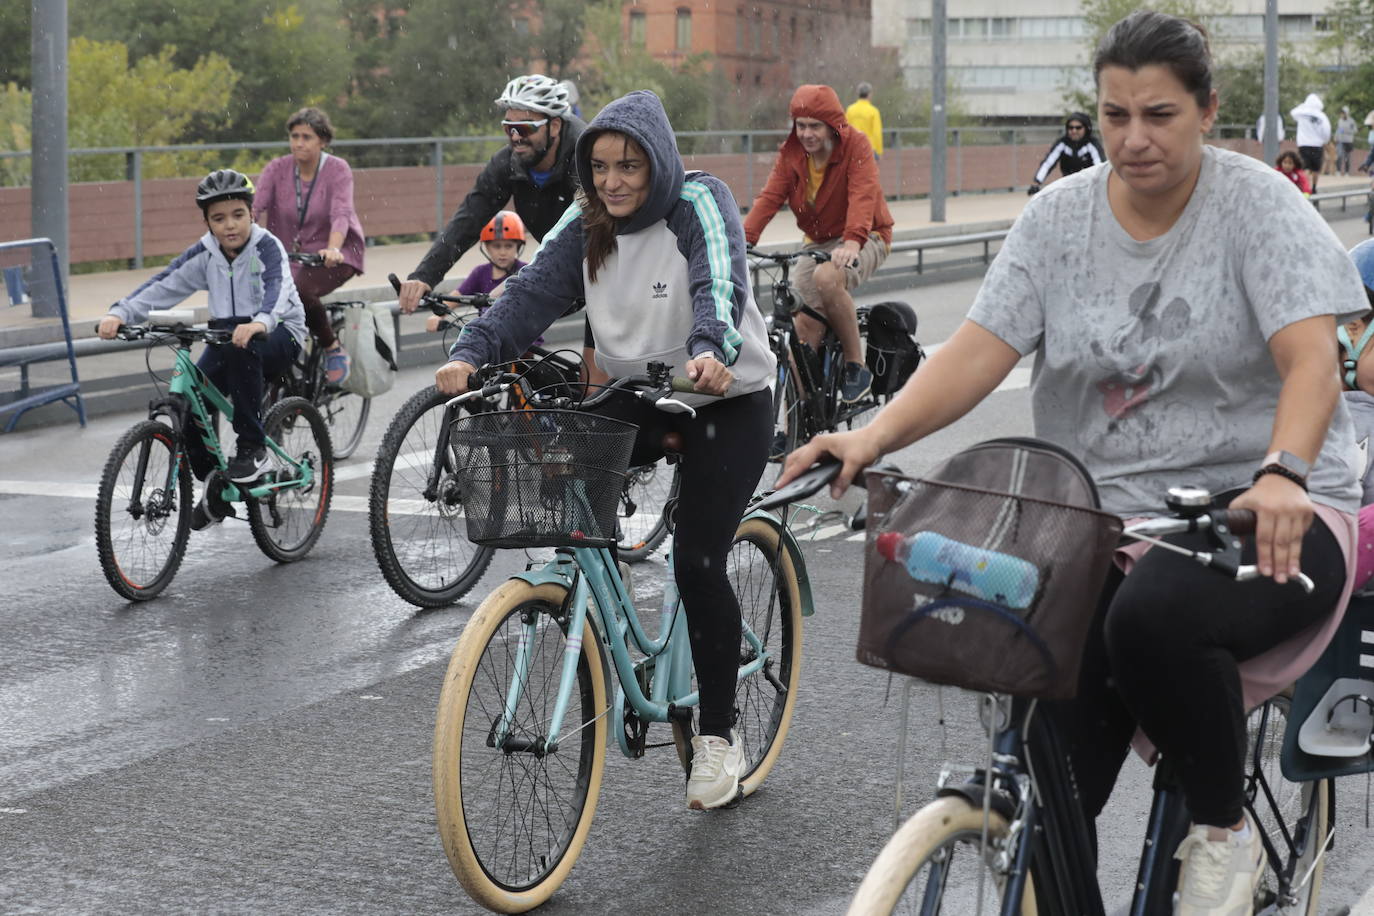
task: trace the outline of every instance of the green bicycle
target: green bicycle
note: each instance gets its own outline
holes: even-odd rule
[[[332,492],[332,451],[326,424],[316,408],[303,398],[290,397],[274,403],[263,418],[273,468],[249,486],[231,483],[227,475],[228,460],[216,434],[215,410],[232,419],[233,405],[199,370],[189,354],[193,342],[229,346],[231,331],[189,327],[190,312],[152,312],[143,326],[122,326],[118,336],[129,341],[151,336],[174,348],[175,361],[165,395],[150,401],[148,418],[129,429],[117,442],[103,469],[98,491],[95,522],[97,550],[104,575],[113,589],[127,600],[153,599],[169,585],[184,558],[192,514],[192,476],[185,435],[194,425],[215,465],[205,480],[208,505],[220,516],[237,514],[232,504],[242,501],[255,542],[267,557],[284,564],[304,557],[317,541],[327,518]],[[162,381],[150,367],[155,383]]]
[[[636,427],[571,409],[471,415],[453,423],[470,538],[499,546],[555,546],[558,552],[549,564],[513,576],[488,596],[468,623],[451,658],[439,701],[432,765],[438,826],[453,872],[474,900],[498,912],[522,912],[545,902],[566,878],[586,841],[600,789],[609,734],[630,759],[645,756],[650,724],[669,723],[681,765],[690,774],[694,707],[698,702],[685,618],[671,574],[666,579],[659,625],[651,637],[608,549],[615,540],[615,515]],[[736,732],[746,754],[740,795],[753,794],[777,762],[795,705],[801,660],[803,618],[813,611],[802,551],[782,520],[766,511],[791,499],[782,492],[755,502],[739,525],[728,559],[728,573],[742,610]],[[634,393],[663,410],[692,410],[670,396],[691,382],[668,380],[666,368],[651,363],[649,376],[619,379],[608,387]],[[565,401],[557,406],[592,409],[611,393],[609,389],[578,404]],[[505,380],[464,397],[494,397],[510,384]]]

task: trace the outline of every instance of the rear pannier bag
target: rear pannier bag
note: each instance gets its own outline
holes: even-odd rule
[[[857,657],[862,663],[944,684],[975,690],[1045,698],[1069,698],[1076,692],[1082,648],[1123,527],[1120,518],[1099,510],[1096,489],[1084,466],[1052,443],[1023,437],[983,442],[953,456],[922,479],[879,471],[868,472],[868,516],[863,595]]]
[[[866,342],[866,364],[873,374],[872,393],[878,396],[894,395],[915,371],[924,355],[916,341],[917,317],[911,306],[902,302],[882,302],[870,306],[867,311],[865,324]]]

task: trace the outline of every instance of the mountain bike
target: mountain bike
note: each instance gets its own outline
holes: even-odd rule
[[[306,345],[293,363],[288,373],[277,379],[269,380],[265,408],[287,397],[300,397],[312,403],[324,418],[329,429],[336,460],[346,459],[355,452],[362,438],[370,411],[371,398],[363,398],[347,389],[326,382],[324,351],[308,333]],[[325,303],[332,327],[337,334],[344,326],[349,308],[365,305],[358,300]],[[325,261],[319,254],[289,253],[289,260],[310,267],[322,267]]]
[[[332,454],[327,425],[314,406],[302,398],[288,397],[272,405],[263,417],[271,469],[250,484],[235,484],[227,478],[228,459],[216,433],[215,411],[232,419],[233,405],[198,368],[189,353],[193,342],[229,347],[232,331],[191,327],[191,312],[151,312],[144,326],[122,326],[118,335],[126,341],[152,337],[174,349],[175,360],[165,394],[150,401],[148,418],[132,427],[118,440],[103,469],[96,502],[96,543],[102,570],[111,587],[125,599],[142,601],[155,597],[170,584],[185,555],[193,506],[191,470],[186,437],[195,430],[214,464],[205,481],[207,502],[217,516],[236,515],[234,503],[243,503],[255,542],[267,557],[284,564],[304,557],[319,538],[328,514],[332,492]],[[157,385],[162,381],[150,365],[149,371]]]
[[[938,777],[936,798],[899,827],[872,865],[849,906],[849,916],[895,913],[1002,914],[1056,913],[1103,915],[1093,837],[1055,728],[1034,699],[978,693],[980,717],[988,738],[988,754],[980,765],[946,764]],[[1260,833],[1268,868],[1255,894],[1254,913],[1316,914],[1326,853],[1334,838],[1334,787],[1331,779],[1288,781],[1281,764],[1285,730],[1299,725],[1289,721],[1289,692],[1262,703],[1246,720],[1249,743],[1245,776],[1245,808]],[[1155,770],[1154,791],[1130,914],[1140,916],[1171,913],[1179,869],[1173,854],[1190,826],[1174,761],[1162,757]],[[1239,581],[1258,577],[1256,567],[1240,564],[1239,536],[1253,531],[1253,512],[1211,509],[1211,495],[1191,488],[1171,490],[1168,503],[1173,514],[1125,528],[1127,536],[1156,543],[1158,538],[1188,532],[1208,532],[1214,546],[1210,553],[1164,543]]]
[[[609,389],[580,403],[565,398],[550,409],[512,415],[488,413],[461,420],[469,489],[484,511],[467,515],[474,538],[511,546],[555,546],[553,561],[512,577],[486,598],[465,627],[444,678],[436,722],[433,778],[439,829],[452,869],[471,897],[492,910],[523,913],[548,899],[567,876],[585,843],[599,794],[609,737],[631,759],[645,756],[651,724],[668,723],[681,765],[690,774],[693,707],[698,703],[684,613],[671,575],[665,583],[658,628],[651,637],[608,549],[614,538],[614,507],[636,428],[575,410],[594,407],[614,391],[629,392],[665,410],[693,411],[671,395],[691,382],[669,382],[667,370],[651,364],[648,376],[614,380]],[[741,795],[754,793],[776,763],[795,707],[800,670],[803,618],[812,614],[810,589],[800,549],[784,521],[767,510],[791,501],[790,491],[755,500],[739,525],[727,563],[742,612],[737,733],[746,754]],[[464,397],[495,397],[511,376]]]
[[[862,426],[873,416],[872,411],[894,397],[898,386],[879,394],[870,393],[856,403],[846,404],[840,400],[840,383],[845,361],[841,343],[822,315],[799,301],[789,277],[792,265],[801,258],[810,258],[818,264],[830,261],[828,252],[816,249],[771,253],[750,249],[749,256],[775,265],[780,272],[772,285],[773,308],[769,320],[769,343],[777,361],[777,377],[774,390],[776,439],[773,457],[778,460],[818,434]],[[794,316],[798,310],[823,324],[826,328],[819,351],[804,343],[796,332]],[[859,306],[856,310],[861,335],[869,335],[869,314],[878,306]],[[915,345],[915,352],[906,373],[913,372],[925,355],[919,345]],[[912,310],[904,303],[885,303],[908,312]]]
[[[383,437],[374,464],[369,495],[369,532],[373,551],[386,581],[401,598],[419,607],[442,607],[460,600],[478,582],[492,561],[494,549],[469,543],[464,528],[462,499],[448,435],[452,421],[463,414],[493,410],[522,410],[536,391],[581,390],[580,365],[558,352],[532,346],[528,358],[519,363],[526,377],[495,402],[469,401],[449,407],[450,399],[431,384],[412,395],[397,412]],[[676,468],[662,463],[633,470],[624,481],[618,506],[620,556],[630,562],[647,557],[667,537],[664,509],[676,491]],[[442,332],[445,358],[450,334],[462,326],[464,310],[485,308],[493,303],[486,295],[454,296],[429,293],[420,303],[439,319],[436,329]]]

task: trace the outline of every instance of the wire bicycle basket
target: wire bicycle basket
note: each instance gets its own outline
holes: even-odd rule
[[[458,417],[451,425],[450,444],[470,541],[479,545],[500,548],[559,547],[608,547],[615,543],[618,507],[638,427],[622,421],[570,410],[519,410],[490,412]]]

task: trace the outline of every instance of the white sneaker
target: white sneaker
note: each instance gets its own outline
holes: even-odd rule
[[[1249,838],[1242,838],[1242,832],[1228,830],[1225,840],[1209,840],[1209,828],[1203,825],[1193,826],[1174,856],[1182,862],[1177,893],[1175,897],[1175,916],[1249,916],[1253,911],[1254,894],[1264,870],[1264,852],[1258,830],[1246,814]]]
[[[739,793],[739,779],[744,767],[743,749],[737,733],[732,730],[730,742],[718,736],[706,735],[694,736],[691,740],[693,752],[692,770],[687,785],[688,808],[695,810],[705,810],[720,807],[733,801]]]

